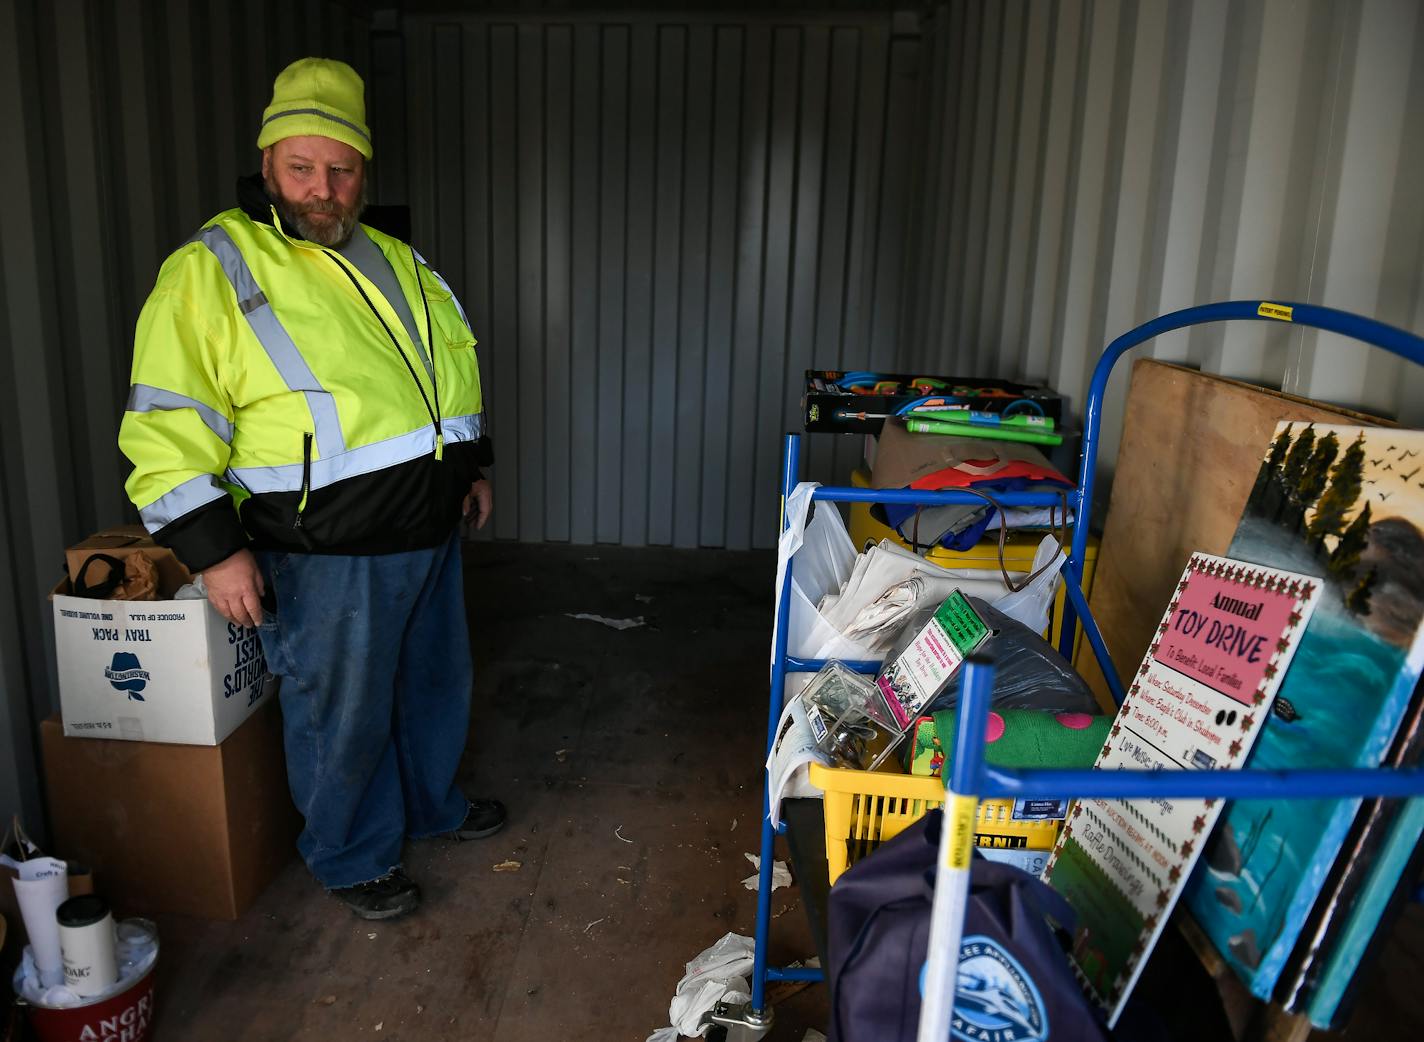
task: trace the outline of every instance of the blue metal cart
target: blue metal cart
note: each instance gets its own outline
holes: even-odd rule
[[[1060,770],[1015,770],[990,767],[983,761],[982,737],[992,694],[992,664],[972,662],[966,671],[949,793],[962,796],[1012,798],[1073,795],[1084,798],[1302,798],[1424,795],[1424,771],[1375,769],[1203,772]],[[1129,350],[1165,332],[1206,323],[1233,320],[1277,321],[1334,332],[1388,350],[1418,364],[1424,364],[1424,339],[1374,320],[1316,305],[1252,300],[1215,303],[1174,312],[1149,321],[1110,342],[1096,366],[1088,393],[1081,448],[1079,482],[1068,498],[1076,520],[1069,559],[1062,570],[1067,595],[1059,645],[1065,657],[1071,657],[1077,627],[1081,626],[1118,705],[1124,692],[1081,588],[1106,385],[1114,365]],[[770,822],[770,778],[765,778],[763,791],[760,875],[751,1002],[739,1011],[726,1010],[717,1022],[740,1028],[743,1038],[759,1038],[770,1029],[772,1018],[765,999],[768,981],[823,981],[822,970],[767,966],[775,831]],[[787,673],[820,671],[825,662],[787,655],[792,567],[789,563],[780,585],[774,634],[766,749],[769,757],[783,704]],[[982,502],[970,493],[819,487],[811,494],[814,502],[862,502],[932,506]],[[800,434],[785,437],[782,477],[783,505],[799,481]],[[1011,493],[998,497],[1004,505],[1052,507],[1061,503],[1057,494]],[[921,1024],[921,1040],[948,1038],[947,1021],[943,1028]],[[961,922],[953,924],[952,941],[939,938],[947,952],[958,952]],[[878,672],[878,662],[847,663],[866,675]],[[942,971],[949,956],[932,954],[930,980],[938,962]]]

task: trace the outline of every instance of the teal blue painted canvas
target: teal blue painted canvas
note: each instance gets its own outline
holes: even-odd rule
[[[1324,591],[1247,766],[1251,768],[1377,767],[1388,752],[1424,662],[1424,432],[1282,423],[1265,457],[1227,556],[1321,577]],[[1227,809],[1185,896],[1192,913],[1255,996],[1269,999],[1358,810],[1360,800],[1239,801]]]

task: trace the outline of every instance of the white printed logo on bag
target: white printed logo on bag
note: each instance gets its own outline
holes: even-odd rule
[[[965,1042],[1046,1042],[1049,1036],[1047,1013],[1037,987],[1018,962],[993,940],[983,935],[967,936],[962,942],[951,1035]]]

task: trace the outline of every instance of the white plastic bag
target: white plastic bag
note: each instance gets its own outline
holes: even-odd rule
[[[857,555],[840,514],[833,504],[825,504],[811,518],[812,492],[820,485],[807,482],[798,485],[785,504],[787,527],[779,539],[776,590],[780,591],[788,563],[795,557],[791,586],[789,617],[786,621],[788,637],[787,652],[796,657],[833,657],[856,660],[872,657],[864,647],[844,639],[816,608],[826,595],[838,593],[850,576],[855,564]]]
[[[850,577],[857,556],[841,516],[834,504],[823,503],[806,527],[804,543],[796,555],[792,574],[792,599],[788,645],[788,653],[807,658],[873,659],[876,655],[865,644],[845,637],[817,606],[829,595],[837,594]]]
[[[789,524],[778,545],[777,589],[793,556],[787,652],[795,657],[820,659],[877,660],[884,656],[875,643],[846,638],[842,630],[849,627],[861,607],[877,598],[889,585],[915,574],[925,575],[936,588],[943,587],[945,597],[952,588],[982,599],[1039,634],[1046,630],[1064,556],[1054,535],[1044,536],[1029,573],[1049,565],[1027,588],[1016,593],[1007,591],[999,574],[981,569],[943,569],[897,546],[883,544],[874,550],[881,556],[868,590],[853,581],[859,562],[863,573],[871,555],[858,555],[842,518],[834,504],[823,503],[811,517],[813,483],[802,483],[794,490],[785,507]],[[1010,573],[1017,582],[1025,573]],[[900,558],[901,570],[893,569]]]
[[[1050,533],[1044,537],[1037,550],[1029,574],[1045,569],[1022,590],[1009,593],[989,602],[995,609],[1021,623],[1035,633],[1044,633],[1048,626],[1050,611],[1056,595],[1061,570],[1067,559],[1056,537]]]
[[[729,932],[687,964],[685,975],[679,983],[669,1009],[671,1023],[681,1034],[691,1037],[703,1036],[707,1029],[699,1024],[703,1014],[712,1010],[719,1001],[743,1001],[750,997],[750,987],[747,977],[753,967],[754,939]]]

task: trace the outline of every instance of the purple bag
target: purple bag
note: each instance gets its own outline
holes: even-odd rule
[[[1061,943],[1046,918],[1049,914],[1063,930],[1071,929],[1075,916],[1065,900],[1038,879],[1014,867],[974,857],[969,907],[966,917],[951,1038],[971,1042],[1106,1042],[1110,1038],[1101,1015],[1080,989]],[[914,1042],[921,1006],[920,983],[927,952],[934,873],[943,813],[934,811],[846,872],[830,891],[828,933],[828,981],[831,991],[830,1042]]]

